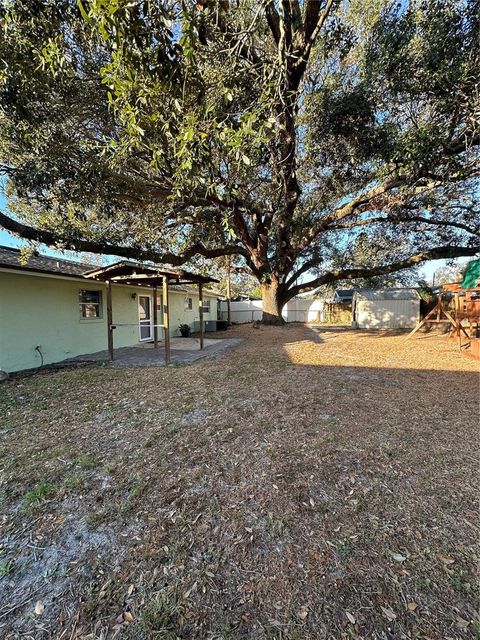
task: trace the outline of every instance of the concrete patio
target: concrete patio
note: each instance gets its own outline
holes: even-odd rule
[[[142,343],[135,346],[118,348],[114,349],[114,361],[109,363],[109,355],[107,350],[75,357],[66,362],[107,362],[113,366],[165,366],[164,343],[159,341],[157,349],[152,343]],[[218,339],[204,338],[204,350],[200,350],[200,339],[195,337],[183,338],[175,338],[170,339],[171,355],[171,364],[190,364],[200,359],[213,357],[236,345],[240,344],[241,340],[224,338]]]

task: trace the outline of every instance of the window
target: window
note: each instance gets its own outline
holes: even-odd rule
[[[102,314],[101,291],[95,290],[79,290],[79,303],[80,317],[85,319],[94,318],[101,318]]]
[[[187,297],[186,299],[185,297],[185,310],[192,310],[193,306],[193,302],[191,297]]]
[[[204,313],[210,313],[210,300],[203,300],[203,309]]]

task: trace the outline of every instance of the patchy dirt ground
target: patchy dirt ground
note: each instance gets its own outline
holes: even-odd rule
[[[320,330],[291,325],[284,328],[234,328],[227,336],[245,338],[240,346],[216,359],[187,367],[118,369],[98,366],[13,380],[0,386],[1,445],[0,638],[123,639],[295,640],[304,639],[459,639],[480,637],[478,611],[480,588],[475,575],[479,525],[475,502],[478,489],[478,364],[460,354],[443,338],[422,336],[407,342],[403,335]]]

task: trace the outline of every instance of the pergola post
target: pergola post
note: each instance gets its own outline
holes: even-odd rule
[[[227,255],[227,321],[228,325],[231,325],[231,257]]]
[[[168,278],[164,275],[162,284],[163,288],[162,294],[163,302],[163,317],[164,335],[165,357],[166,364],[170,364],[170,346],[169,323],[169,312],[168,289]]]
[[[199,312],[200,334],[200,349],[203,350],[204,346],[204,333],[203,310],[203,290],[202,283],[199,283],[198,287],[199,289]]]
[[[107,330],[108,346],[109,358],[112,362],[114,358],[113,335],[113,320],[112,297],[112,292],[111,283],[108,279],[106,282],[106,291],[107,313]]]
[[[157,304],[158,298],[157,291],[157,287],[158,286],[154,285],[153,290],[153,312],[154,334],[154,348],[158,348],[158,317]]]

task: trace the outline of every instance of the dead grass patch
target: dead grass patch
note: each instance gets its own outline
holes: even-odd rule
[[[476,511],[477,477],[478,365],[453,349],[444,338],[428,337],[405,342],[404,335],[325,331],[316,334],[303,326],[279,328],[234,327],[228,334],[245,340],[236,350],[188,367],[133,369],[98,367],[69,370],[9,381],[0,388],[2,531],[0,554],[0,633],[1,637],[68,638],[162,638],[279,640],[362,638],[385,639],[472,638],[478,632],[476,564],[478,524]],[[36,508],[23,508],[28,495]]]

